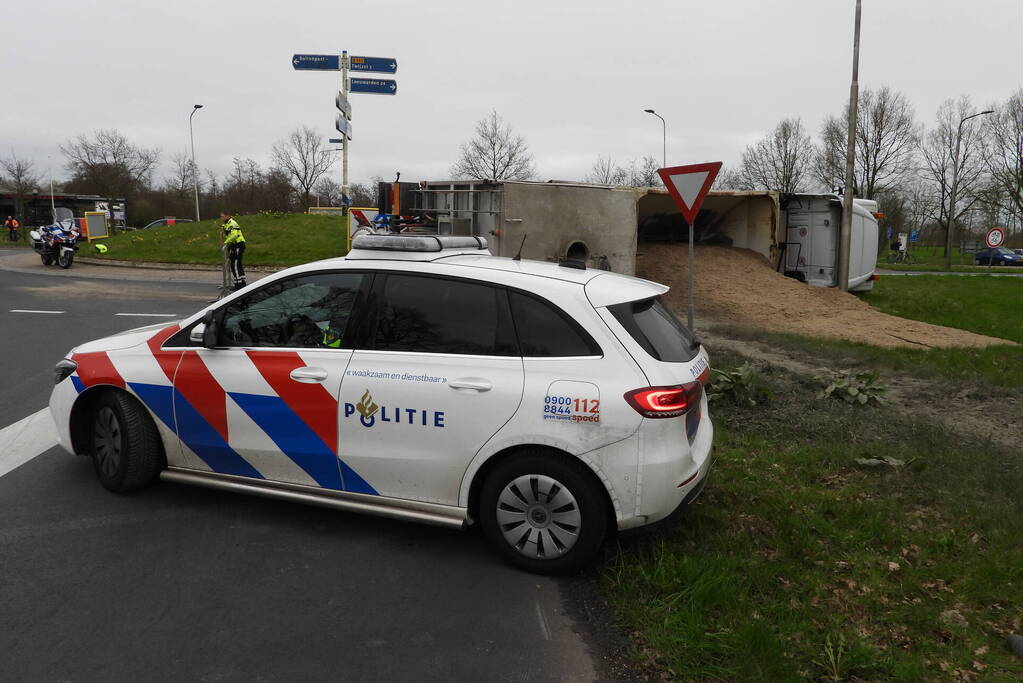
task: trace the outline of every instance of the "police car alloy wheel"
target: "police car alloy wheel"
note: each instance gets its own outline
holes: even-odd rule
[[[127,394],[106,390],[96,402],[92,416],[90,445],[95,471],[103,486],[109,490],[120,493],[139,489],[153,481],[163,466],[162,450],[156,428],[148,414],[137,405]]]
[[[577,571],[594,557],[602,544],[608,525],[607,506],[596,481],[576,463],[554,453],[535,451],[515,456],[498,465],[485,482],[480,501],[480,520],[486,536],[512,564],[532,572],[558,574]]]

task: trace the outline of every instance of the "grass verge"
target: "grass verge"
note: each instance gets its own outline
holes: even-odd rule
[[[611,605],[634,638],[638,657],[680,680],[900,680],[969,679],[1017,680],[1023,676],[1023,663],[1004,647],[1006,632],[1021,629],[1023,607],[1017,599],[1023,584],[1023,507],[1023,466],[1018,455],[968,444],[930,425],[894,419],[884,408],[854,408],[838,402],[815,400],[813,388],[780,373],[767,376],[776,399],[754,408],[716,404],[715,470],[705,493],[686,521],[665,534],[623,540],[604,566],[603,585]],[[905,462],[905,466],[864,467],[855,461],[884,454]]]
[[[339,217],[298,214],[256,214],[236,217],[246,238],[245,265],[289,266],[341,255],[346,252]],[[206,220],[196,223],[186,223],[137,231],[125,231],[103,241],[109,251],[104,255],[97,254],[87,245],[82,245],[82,254],[114,260],[219,265],[221,261],[220,243],[222,232],[220,220]]]
[[[878,252],[878,267],[896,270],[945,271],[945,265],[944,248],[939,246],[913,245],[909,250],[914,262],[910,264],[895,264],[885,263],[889,254],[884,247]],[[957,250],[953,252],[952,270],[956,272],[990,272],[988,266],[976,266],[975,255],[970,253],[961,253]],[[1022,272],[1022,268],[1011,266],[1003,267],[995,266],[993,272]]]

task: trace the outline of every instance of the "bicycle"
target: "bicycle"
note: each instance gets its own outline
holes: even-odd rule
[[[890,252],[887,258],[887,262],[891,264],[913,264],[913,258],[908,250],[904,251],[900,250]]]

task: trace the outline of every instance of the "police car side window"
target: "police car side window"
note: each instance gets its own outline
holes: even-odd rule
[[[297,277],[275,282],[233,302],[226,307],[221,320],[219,345],[231,347],[331,348],[342,348],[348,346],[343,336],[364,276],[359,273],[322,273]]]
[[[377,350],[412,352],[507,356],[517,355],[504,290],[486,284],[447,278],[392,273],[387,275],[382,290],[373,348]]]
[[[515,327],[522,357],[570,357],[603,355],[599,345],[574,321],[556,307],[537,298],[511,290],[509,294]]]

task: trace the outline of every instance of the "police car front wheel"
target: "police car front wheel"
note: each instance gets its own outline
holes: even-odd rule
[[[514,457],[498,465],[485,481],[480,498],[480,521],[486,536],[512,564],[532,572],[558,574],[577,571],[593,559],[604,541],[608,521],[605,494],[583,464],[552,453],[536,451]]]
[[[105,391],[96,401],[92,414],[90,448],[95,471],[103,486],[109,490],[120,493],[136,490],[145,486],[155,479],[163,465],[163,455],[160,439],[151,417],[139,404],[126,394],[114,391]]]

